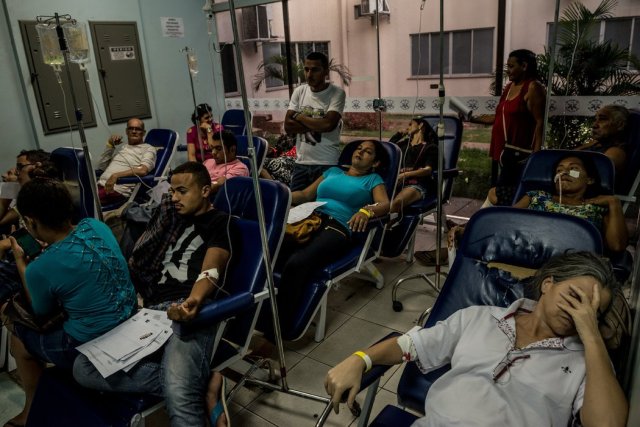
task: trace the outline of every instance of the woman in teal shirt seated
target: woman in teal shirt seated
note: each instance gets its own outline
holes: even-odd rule
[[[387,214],[389,210],[389,201],[383,179],[375,171],[387,166],[388,158],[383,146],[377,141],[363,141],[353,153],[351,164],[346,171],[338,167],[332,167],[305,190],[292,192],[292,205],[313,201],[326,202],[314,211],[322,217],[322,223],[320,227],[305,244],[295,245],[290,242],[283,250],[279,260],[284,260],[278,298],[282,321],[289,321],[294,314],[303,286],[322,268],[338,259],[351,248],[351,233],[365,231],[368,221],[375,217]]]
[[[37,383],[46,362],[70,370],[78,353],[75,347],[103,334],[131,316],[136,306],[135,292],[129,276],[127,264],[110,229],[103,223],[91,218],[84,219],[74,226],[71,221],[73,210],[72,199],[64,184],[56,180],[37,178],[23,186],[18,196],[17,206],[26,228],[34,238],[47,244],[42,253],[33,260],[28,260],[18,242],[11,236],[12,248],[18,269],[23,282],[23,292],[37,318],[48,315],[60,308],[65,312],[66,317],[61,327],[42,333],[17,323],[13,324],[11,351],[16,359],[17,371],[26,394],[25,406],[22,412],[11,420],[12,425],[24,425],[26,421]]]

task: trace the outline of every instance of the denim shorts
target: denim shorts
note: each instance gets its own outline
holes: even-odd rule
[[[66,369],[72,369],[75,358],[79,353],[76,349],[81,343],[69,335],[61,328],[50,331],[46,333],[40,333],[21,324],[15,322],[14,327],[14,333],[22,342],[29,353],[33,356],[43,361],[52,363],[59,367]]]
[[[424,200],[427,194],[427,193],[426,189],[422,186],[417,184],[407,184],[409,185],[405,185],[404,188],[411,188],[415,190],[420,193],[420,199],[418,200]]]

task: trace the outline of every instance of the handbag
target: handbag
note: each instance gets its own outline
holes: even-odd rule
[[[285,237],[298,243],[305,243],[311,238],[312,234],[320,228],[322,221],[321,217],[319,215],[312,213],[309,217],[291,224],[286,224]]]
[[[62,324],[66,317],[66,313],[61,308],[57,310],[51,315],[43,318],[35,316],[29,306],[25,301],[21,293],[16,293],[11,297],[6,306],[3,313],[7,318],[9,323],[18,323],[31,329],[41,333],[47,332],[57,327]]]

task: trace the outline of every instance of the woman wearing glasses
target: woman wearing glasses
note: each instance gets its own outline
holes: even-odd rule
[[[188,161],[194,161],[203,162],[213,157],[210,148],[213,134],[223,129],[222,125],[213,122],[212,109],[207,103],[198,104],[190,119],[194,125],[187,130],[187,145]]]
[[[425,374],[450,363],[452,367],[430,386],[425,404],[425,416],[414,422],[414,426],[462,425],[467,426],[567,426],[573,420],[586,427],[595,426],[626,425],[628,407],[624,394],[616,379],[599,327],[599,321],[610,306],[616,282],[609,262],[586,251],[553,257],[531,278],[537,301],[521,298],[507,307],[473,306],[460,310],[431,328],[412,331],[400,337],[391,338],[373,346],[364,352],[356,352],[328,372],[325,387],[337,411],[342,394],[349,390],[348,405],[352,407],[364,371],[373,364],[390,365],[413,360]]]

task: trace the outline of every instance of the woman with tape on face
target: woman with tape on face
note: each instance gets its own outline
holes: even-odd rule
[[[561,159],[554,169],[555,193],[551,194],[545,191],[530,191],[514,205],[514,207],[567,214],[583,218],[592,223],[601,231],[605,245],[611,252],[618,252],[626,249],[628,236],[620,201],[615,195],[592,194],[591,188],[599,179],[595,166],[589,157],[579,157],[570,155]]]

